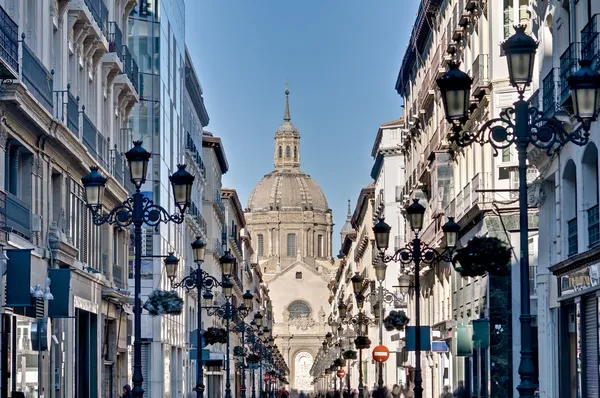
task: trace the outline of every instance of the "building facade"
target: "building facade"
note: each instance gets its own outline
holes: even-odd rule
[[[329,293],[327,287],[332,266],[332,215],[323,192],[314,180],[300,170],[300,134],[291,122],[288,98],[289,91],[286,91],[286,104],[283,122],[275,134],[274,162],[275,170],[264,176],[251,193],[246,211],[247,230],[254,243],[258,264],[271,299],[273,315],[273,336],[290,370],[290,389],[296,393],[313,391],[309,372],[326,330],[326,310]],[[311,288],[311,295],[306,295],[306,286]]]
[[[129,31],[129,14],[136,1],[75,1],[29,2],[7,0],[0,2],[4,48],[0,61],[3,81],[0,97],[2,120],[0,131],[0,241],[9,257],[6,275],[2,277],[2,320],[0,397],[8,397],[15,391],[52,397],[112,397],[129,381],[128,339],[132,332],[128,320],[131,313],[127,280],[129,232],[106,225],[95,226],[85,204],[81,178],[95,165],[108,178],[103,213],[127,199],[122,152],[129,149],[128,120],[132,107],[139,99],[132,59],[125,57],[129,50],[125,39]],[[47,331],[49,349],[37,353],[35,328],[42,321]],[[33,300],[29,290],[37,286],[53,295]]]

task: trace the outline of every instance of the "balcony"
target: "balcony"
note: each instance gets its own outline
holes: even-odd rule
[[[71,132],[77,137],[79,137],[79,99],[74,97],[70,92],[70,85],[67,85],[67,90],[54,91],[54,117],[64,123]]]
[[[130,51],[126,45],[123,45],[123,60],[125,72],[135,90],[135,91],[139,93],[139,71],[137,63],[133,57]]]
[[[194,162],[198,169],[198,171],[203,178],[206,178],[206,170],[201,156],[201,152],[197,148],[190,133],[186,131],[186,143],[185,147],[189,157]]]
[[[204,239],[207,235],[207,224],[201,213],[201,209],[198,207],[194,201],[192,201],[188,210],[188,215],[191,220],[196,228],[204,235]]]
[[[587,211],[588,233],[588,247],[591,248],[597,246],[600,242],[600,230],[599,209],[599,205],[591,206]]]
[[[106,38],[108,35],[108,9],[106,5],[103,0],[84,0],[85,3],[90,11],[93,18],[96,22]]]
[[[53,115],[53,73],[47,70],[41,61],[36,56],[30,48],[23,41],[22,48],[22,70],[23,82],[31,93],[42,105],[45,108]]]
[[[215,210],[218,216],[222,221],[223,223],[225,216],[225,208],[221,195],[221,191],[217,189],[215,189],[213,193],[213,207]]]
[[[570,257],[578,253],[578,230],[577,232],[578,227],[577,218],[575,217],[567,222],[568,249],[568,256]]]
[[[592,60],[592,68],[600,69],[600,36],[598,22],[599,24],[600,14],[594,14],[586,26],[581,30],[582,50],[582,58],[585,59]]]
[[[570,101],[571,92],[568,83],[568,79],[578,68],[578,63],[580,59],[580,43],[575,42],[570,44],[566,51],[560,56],[560,82],[561,86],[560,99],[560,104],[564,106],[566,102]]]
[[[5,231],[14,233],[28,240],[31,239],[31,210],[30,206],[10,193],[0,190],[0,213],[5,221]]]
[[[485,54],[479,54],[473,63],[472,68],[473,79],[472,90],[472,95],[480,100],[487,92],[488,94],[490,86],[489,63],[489,55]]]
[[[0,79],[17,79],[19,71],[18,54],[18,26],[10,17],[2,7],[0,7]]]
[[[110,22],[108,32],[109,52],[113,52],[117,55],[118,59],[123,60],[123,46],[122,33],[119,27],[116,22]]]
[[[109,170],[108,163],[110,153],[109,149],[108,142],[104,136],[102,136],[95,126],[85,113],[83,113],[83,120],[82,124],[83,130],[83,142],[86,147],[92,156],[99,161],[99,162],[105,170]]]
[[[111,173],[116,180],[121,184],[124,184],[124,169],[125,165],[124,158],[123,154],[119,151],[115,148],[111,150],[113,154],[113,163]]]
[[[560,109],[558,104],[559,100],[558,96],[559,92],[558,86],[559,86],[558,74],[559,76],[559,68],[552,68],[543,80],[542,83],[542,110],[544,117],[549,118],[553,116]]]

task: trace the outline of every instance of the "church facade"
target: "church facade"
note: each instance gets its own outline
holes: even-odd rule
[[[286,89],[286,102],[284,120],[275,135],[274,170],[264,176],[251,193],[246,210],[247,228],[255,245],[259,265],[272,300],[274,321],[273,336],[290,370],[289,380],[292,393],[309,392],[313,390],[309,371],[328,328],[325,310],[328,306],[329,292],[327,285],[332,275],[333,266],[331,241],[333,224],[332,215],[323,192],[315,181],[300,170],[300,134],[291,122],[289,107],[289,91]]]

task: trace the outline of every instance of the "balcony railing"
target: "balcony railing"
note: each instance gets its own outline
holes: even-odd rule
[[[23,81],[26,85],[28,89],[37,100],[51,113],[53,113],[53,77],[51,72],[47,70],[43,64],[35,55],[31,49],[23,42],[22,47]]]
[[[31,210],[30,206],[13,195],[7,192],[0,190],[0,204],[4,205],[0,208],[0,212],[5,220],[6,224],[6,230],[17,234],[28,240],[31,238]]]
[[[107,170],[110,170],[109,165],[110,153],[108,141],[97,129],[87,115],[83,112],[83,140],[84,144],[92,156],[97,159],[102,166]]]
[[[594,247],[600,243],[600,229],[599,210],[599,206],[595,205],[587,210],[588,234],[589,246],[590,248]]]
[[[571,94],[568,82],[568,78],[578,69],[578,62],[580,58],[580,43],[575,42],[570,44],[566,51],[560,56],[560,82],[561,86],[560,103],[563,104],[569,99]]]
[[[567,222],[568,238],[568,257],[572,256],[578,253],[578,233],[577,228],[578,230],[577,218],[575,217]]]
[[[225,208],[224,204],[223,203],[221,195],[221,191],[217,189],[215,189],[213,193],[213,204],[217,211],[220,215],[224,216]]]
[[[123,45],[123,61],[124,65],[125,73],[128,77],[136,91],[139,93],[139,71],[138,66],[130,51],[126,45]]]
[[[586,26],[581,30],[582,50],[582,58],[587,59],[592,61],[593,67],[600,68],[600,38],[599,25],[600,14],[594,14]]]
[[[66,124],[68,129],[76,136],[79,137],[79,99],[74,97],[70,92],[70,85],[67,85],[67,89],[65,90],[54,91],[54,116],[62,122]]]
[[[85,0],[85,3],[88,7],[94,19],[98,25],[105,36],[107,36],[108,22],[108,9],[106,5],[103,0]]]
[[[204,178],[206,175],[205,166],[202,159],[201,155],[193,141],[191,134],[188,132],[186,132],[186,148],[190,153],[190,154],[198,166]]]
[[[553,116],[557,109],[559,99],[557,87],[558,87],[558,80],[557,78],[559,70],[558,68],[552,68],[548,74],[543,80],[542,85],[542,108],[544,116],[548,118]]]
[[[0,59],[2,62],[0,69],[0,78],[17,78],[19,70],[18,55],[18,26],[11,18],[1,6],[0,8]]]
[[[109,47],[109,52],[115,52],[119,59],[123,60],[123,46],[122,33],[117,23],[115,22],[110,22],[109,25],[108,35]]]
[[[124,168],[124,158],[121,152],[117,150],[115,145],[115,149],[113,149],[114,158],[114,162],[113,166],[112,171],[113,176],[122,184],[124,184],[124,178],[123,180],[124,174],[123,172]]]
[[[473,75],[473,95],[477,96],[480,89],[488,86],[490,82],[489,67],[489,55],[485,54],[479,54],[473,63],[472,67]]]

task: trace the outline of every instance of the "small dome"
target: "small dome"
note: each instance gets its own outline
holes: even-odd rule
[[[248,203],[248,211],[302,211],[311,210],[325,212],[329,210],[325,196],[318,184],[308,175],[299,171],[281,170],[276,170],[264,176],[251,193]]]
[[[276,133],[277,135],[282,134],[298,134],[298,130],[296,128],[291,122],[286,120],[281,124]]]

